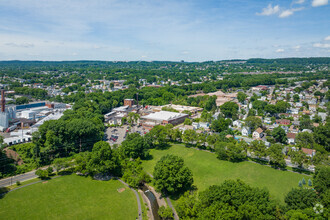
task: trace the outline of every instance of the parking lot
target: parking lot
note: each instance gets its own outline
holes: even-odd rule
[[[110,145],[116,144],[120,145],[125,139],[127,134],[137,132],[143,135],[148,131],[143,128],[138,126],[134,126],[130,127],[129,125],[123,125],[125,126],[117,127],[110,127],[106,129],[106,133],[105,137],[106,141],[110,143]]]

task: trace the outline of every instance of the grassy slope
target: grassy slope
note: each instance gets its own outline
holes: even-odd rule
[[[193,171],[194,183],[198,188],[199,192],[212,185],[221,183],[227,179],[240,179],[252,186],[257,186],[261,188],[266,187],[270,192],[271,197],[278,200],[283,201],[285,196],[293,187],[297,187],[299,181],[304,177],[306,181],[309,180],[307,176],[286,171],[275,170],[275,169],[265,166],[248,162],[234,163],[218,160],[215,154],[210,154],[212,153],[187,148],[182,145],[177,144],[166,150],[151,150],[152,160],[144,161],[143,165],[148,172],[152,173],[156,163],[163,155],[170,154],[181,156],[184,160],[186,165]]]
[[[89,178],[81,177],[74,175],[70,175],[51,180],[46,183],[40,183],[8,193],[4,198],[0,199],[0,219],[135,219],[138,214],[136,198],[132,191],[116,180],[106,181],[94,181]],[[116,189],[126,187],[125,192],[118,193]]]

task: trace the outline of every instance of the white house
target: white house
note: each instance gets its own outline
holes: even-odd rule
[[[240,128],[242,126],[242,122],[240,120],[236,120],[233,122],[233,126],[236,127]]]
[[[244,136],[249,136],[247,135],[251,134],[251,129],[248,127],[243,127],[241,131],[243,137]]]
[[[291,108],[291,113],[294,114],[298,114],[299,113],[299,109],[297,108]]]

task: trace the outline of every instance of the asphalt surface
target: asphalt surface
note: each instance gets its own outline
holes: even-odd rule
[[[116,144],[120,145],[125,139],[126,137],[125,135],[128,128],[129,130],[129,126],[127,125],[123,125],[125,126],[117,127],[110,128],[112,127],[110,127],[106,129],[106,141],[111,144],[110,145]],[[132,126],[129,132],[127,132],[127,134],[131,133],[138,132],[142,135],[144,135],[145,130],[142,127],[142,126],[139,127],[135,125],[136,126]],[[111,135],[119,136],[117,137],[119,138],[115,141],[111,140]]]
[[[9,177],[5,179],[0,180],[0,187],[5,187],[10,186],[14,184],[18,181],[22,182],[25,181],[39,177],[35,174],[35,171],[30,171],[30,172],[22,174],[15,176]]]

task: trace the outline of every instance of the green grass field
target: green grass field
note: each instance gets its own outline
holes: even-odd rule
[[[74,175],[69,175],[50,180],[45,183],[38,183],[6,194],[0,201],[0,219],[4,219],[8,220],[13,219],[124,219],[135,219],[138,215],[138,211],[136,197],[132,191],[117,180],[103,181],[98,181],[87,178]],[[116,190],[119,188],[126,188],[126,190],[120,193]]]
[[[217,159],[215,154],[184,147],[184,145],[176,144],[166,150],[158,150],[152,149],[150,153],[154,158],[151,160],[143,161],[143,165],[146,171],[153,174],[153,169],[156,163],[163,155],[170,154],[176,155],[184,158],[185,164],[190,168],[193,173],[194,183],[200,191],[204,190],[211,185],[220,184],[227,179],[240,179],[252,186],[256,186],[261,188],[266,187],[269,191],[272,198],[277,199],[283,202],[286,194],[294,187],[298,187],[298,182],[304,177],[307,182],[308,180],[308,176],[291,172],[278,170],[273,169],[273,168],[249,162],[233,163]]]

